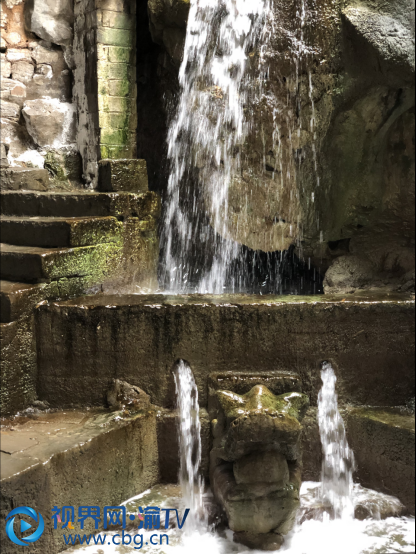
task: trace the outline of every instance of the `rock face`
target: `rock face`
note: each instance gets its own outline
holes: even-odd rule
[[[235,540],[250,547],[265,550],[277,550],[283,543],[283,538],[293,527],[299,505],[299,493],[301,482],[301,460],[300,441],[302,428],[300,423],[309,407],[308,397],[296,391],[276,396],[263,385],[256,385],[247,393],[241,396],[233,392],[220,390],[210,397],[209,411],[214,439],[211,454],[211,481],[216,499],[222,504],[227,515],[229,527],[235,532]]]
[[[71,45],[73,34],[72,27],[74,16],[73,0],[28,0],[26,3],[25,20],[27,28],[44,40],[49,41],[58,45]]]
[[[299,255],[310,259],[323,274],[336,261],[325,282],[325,291],[346,293],[383,287],[392,290],[408,290],[414,287],[414,75],[415,71],[414,6],[411,0],[388,2],[377,0],[356,1],[306,0],[303,32],[294,2],[274,2],[275,21],[274,38],[266,54],[269,70],[262,100],[244,107],[253,118],[250,133],[240,152],[245,160],[240,175],[231,184],[226,217],[233,239],[253,249],[268,251],[284,249],[295,242]],[[153,39],[167,52],[173,65],[179,66],[185,37],[187,10],[187,3],[150,0],[149,9]],[[259,45],[250,52],[249,73],[255,65]],[[207,96],[207,102],[220,105],[222,98]],[[290,177],[281,185],[282,168],[284,176],[290,169]],[[177,85],[175,81],[169,87],[173,94]],[[170,80],[167,68],[163,78]]]
[[[59,102],[59,100],[49,99],[32,100],[25,103],[23,110],[23,114],[26,121],[27,129],[33,140],[39,146],[49,146],[58,147],[75,142],[75,122],[76,115],[75,106],[71,104]]]

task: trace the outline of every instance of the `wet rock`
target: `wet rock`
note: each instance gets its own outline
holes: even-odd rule
[[[43,401],[37,400],[32,402],[32,406],[40,410],[48,410],[50,407],[49,403],[47,401]]]
[[[150,28],[153,40],[157,43],[164,45],[176,64],[179,65],[182,59],[186,33],[186,27],[190,5],[189,0],[175,0],[172,2],[165,0],[150,0],[148,6],[150,21]]]
[[[285,486],[289,481],[289,468],[285,457],[281,454],[277,452],[267,452],[263,453],[254,453],[244,457],[235,462],[233,466],[234,476],[237,484],[251,484],[260,482],[263,483],[277,483],[281,482]]]
[[[251,549],[257,550],[272,551],[276,551],[280,549],[284,542],[284,538],[280,535],[275,533],[259,534],[243,532],[234,533],[234,542],[244,545]]]
[[[25,22],[28,29],[44,40],[60,45],[66,45],[72,43],[73,31],[72,27],[74,18],[73,0],[62,0],[58,2],[55,0],[31,0],[28,4],[25,13]]]
[[[75,106],[72,104],[59,102],[59,100],[53,99],[40,99],[26,102],[23,108],[23,113],[26,123],[28,131],[36,144],[40,146],[49,146],[58,147],[75,142],[76,116]]]
[[[114,380],[113,384],[107,394],[107,400],[111,409],[119,411],[120,410],[126,410],[132,413],[147,409],[150,405],[150,396],[138,387],[130,384],[124,381]]]

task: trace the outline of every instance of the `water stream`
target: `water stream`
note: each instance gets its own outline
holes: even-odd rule
[[[189,535],[201,528],[206,528],[206,521],[203,503],[203,482],[200,474],[201,454],[201,428],[199,412],[198,391],[192,371],[188,364],[180,359],[174,372],[178,412],[178,429],[180,464],[179,479],[184,507],[190,510],[186,531]]]
[[[329,507],[333,519],[354,519],[354,509],[352,497],[353,489],[353,474],[355,467],[354,455],[348,444],[344,422],[338,408],[338,397],[336,391],[336,385],[337,379],[333,367],[328,363],[324,363],[321,374],[323,385],[318,398],[318,419],[323,452],[322,477],[321,499],[324,505]]]

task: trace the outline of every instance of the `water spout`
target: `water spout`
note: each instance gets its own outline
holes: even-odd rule
[[[174,373],[179,419],[178,427],[180,462],[179,480],[185,507],[190,509],[186,529],[187,533],[191,533],[202,527],[205,519],[203,504],[203,483],[199,472],[201,461],[201,427],[199,414],[198,391],[192,371],[188,364],[182,360],[178,363]]]
[[[337,379],[333,367],[328,363],[324,363],[321,374],[323,385],[318,398],[318,418],[323,452],[321,500],[330,510],[335,519],[354,518],[354,508],[352,496],[353,490],[353,473],[355,465],[354,455],[348,444],[344,422],[338,408],[338,397],[336,393],[336,383]]]

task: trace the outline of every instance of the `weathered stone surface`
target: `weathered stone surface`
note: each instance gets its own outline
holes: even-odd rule
[[[244,106],[254,119],[249,135],[238,151],[246,158],[240,176],[231,183],[227,211],[216,228],[220,234],[223,222],[227,221],[230,237],[252,248],[270,251],[284,249],[300,238],[299,253],[312,261],[323,275],[336,258],[331,251],[331,244],[351,240],[351,253],[363,263],[375,263],[373,277],[367,274],[367,284],[373,280],[378,288],[388,286],[396,290],[408,284],[398,279],[411,271],[403,265],[414,265],[414,151],[414,7],[411,1],[385,2],[381,0],[347,1],[322,0],[317,3],[305,2],[304,41],[299,48],[300,19],[295,4],[285,1],[274,4],[274,20],[280,23],[267,55],[269,78],[265,84],[267,100]],[[153,72],[152,93],[159,85],[159,94],[175,98],[177,90],[177,68],[181,58],[190,3],[178,1],[149,0],[152,38],[163,50],[153,56],[159,70]],[[143,147],[150,168],[157,167],[157,155]],[[221,99],[207,93],[207,101],[212,103],[214,115]],[[144,113],[141,120],[148,123],[147,141],[155,131]],[[348,284],[349,268],[345,267],[345,290],[356,288],[353,282]],[[154,102],[152,119],[160,107]],[[161,137],[166,131],[161,123],[159,130]],[[275,140],[276,128],[282,140]],[[247,71],[252,74],[251,62]],[[283,167],[279,167],[279,154]]]
[[[14,167],[1,170],[1,191],[8,190],[29,190],[44,191],[48,190],[49,178],[48,172],[44,169],[37,169],[18,167]]]
[[[1,235],[4,242],[20,246],[36,246],[44,248],[71,247],[80,247],[106,243],[121,243],[122,238],[123,224],[113,217],[77,218],[30,218],[8,217],[3,216],[0,222]]]
[[[0,166],[1,168],[10,166],[9,165],[9,161],[7,157],[8,153],[8,145],[4,144],[6,143],[1,143],[0,146]]]
[[[18,81],[11,79],[2,79],[1,84],[1,100],[8,100],[22,105],[27,95],[26,90],[26,86],[22,83]]]
[[[99,190],[103,192],[133,192],[138,193],[148,191],[148,183],[147,168],[145,160],[101,160],[99,163]]]
[[[36,397],[36,383],[37,373],[36,346],[32,326],[32,314],[20,319],[21,320],[0,324],[0,336],[2,385],[0,393],[2,416],[13,413],[26,408]]]
[[[52,217],[103,217],[112,216],[128,218],[133,217],[140,220],[159,219],[161,207],[159,196],[153,192],[149,192],[141,194],[125,193],[100,193],[88,191],[66,193],[43,193],[7,192],[3,193],[0,207],[2,215]]]
[[[323,296],[314,297],[232,296],[217,297],[203,296],[161,296],[118,295],[78,299],[76,303],[69,301],[40,307],[38,313],[40,327],[51,329],[51,337],[40,336],[40,365],[42,372],[41,385],[48,394],[48,401],[64,404],[71,398],[100,404],[113,378],[123,379],[147,391],[156,405],[169,408],[174,402],[174,386],[170,369],[177,359],[184,359],[190,364],[198,386],[201,406],[206,407],[208,401],[207,376],[221,368],[232,372],[265,373],[294,367],[301,378],[303,392],[309,396],[314,406],[322,383],[320,376],[322,361],[330,359],[336,369],[341,408],[349,403],[355,405],[402,405],[414,396],[414,300],[386,295],[350,298]],[[62,361],[58,369],[53,361],[57,354]],[[115,353],[109,361],[108,351]],[[97,324],[101,330],[97,336]],[[52,373],[54,380],[47,379]]]
[[[11,102],[3,101],[1,103],[1,115],[2,117],[13,121],[18,122],[20,115],[20,113],[21,109],[19,105]]]
[[[11,77],[11,64],[6,58],[6,54],[2,53],[0,62],[1,75],[2,81],[4,78],[8,78],[7,79]]]
[[[225,371],[223,372],[216,372],[209,375],[208,382],[210,397],[210,401],[216,399],[216,391],[221,390],[225,390],[233,392],[239,395],[243,395],[251,391],[255,385],[262,385],[266,387],[275,395],[280,395],[286,392],[302,392],[302,386],[300,377],[298,374],[288,371],[274,371],[258,373],[259,372],[231,372]]]
[[[1,281],[0,284],[1,323],[10,323],[22,317],[31,315],[35,306],[39,301],[44,299],[43,291],[46,285],[42,284],[38,285],[29,285],[25,283],[19,283],[7,281]]]
[[[30,137],[26,129],[23,125],[20,125],[14,121],[2,119],[0,131],[1,133],[1,142],[7,145],[9,150],[9,154],[12,158],[16,158],[27,151],[30,147],[31,142]]]
[[[227,464],[217,467],[214,471],[212,486],[216,497],[224,507],[227,514],[229,526],[234,532],[245,532],[259,534],[273,532],[287,534],[295,523],[296,513],[299,506],[299,489],[297,485],[290,484],[283,489],[273,492],[265,490],[264,494],[254,497],[248,493],[244,498],[238,490],[231,466]]]
[[[360,483],[367,487],[395,496],[414,514],[415,510],[415,489],[409,484],[414,483],[415,475],[415,417],[397,409],[369,408],[360,408],[352,411],[348,417],[348,437],[349,443],[355,454],[357,465],[357,477]]]
[[[72,411],[65,413],[39,414],[25,422],[17,420],[13,422],[14,431],[9,430],[11,425],[2,428],[2,475],[1,518],[5,517],[16,504],[33,506],[43,514],[49,514],[52,506],[77,505],[117,506],[132,495],[140,494],[158,482],[158,459],[155,412],[150,410],[134,417],[115,420],[116,414]],[[61,528],[54,531],[51,518],[45,518],[45,531],[42,537],[30,550],[35,554],[42,554],[62,551],[65,547]],[[7,539],[3,525],[1,539],[5,554],[15,554],[17,550],[11,541]],[[94,521],[86,519],[83,532],[75,521],[77,530],[88,534],[94,532]],[[11,454],[4,454],[3,444],[11,451],[25,449]],[[102,479],[102,473],[106,475],[105,483]]]
[[[73,0],[62,0],[58,2],[54,0],[30,0],[25,11],[25,22],[28,29],[44,40],[60,45],[67,45],[72,43],[73,33],[72,27],[74,19],[74,15]]]
[[[234,541],[255,550],[276,551],[280,549],[284,542],[283,536],[275,533],[259,534],[240,532],[238,533],[234,533]]]
[[[144,410],[150,407],[150,396],[138,387],[131,385],[127,382],[115,379],[107,394],[107,400],[109,407],[113,410],[123,410],[129,413],[136,413],[139,411]]]
[[[34,74],[34,67],[32,63],[25,61],[19,61],[12,64],[12,79],[25,83],[29,83],[32,79]]]
[[[282,483],[282,488],[289,483],[289,468],[285,457],[281,454],[277,452],[265,452],[263,453],[254,453],[239,459],[233,465],[233,469],[234,475],[237,485],[243,484],[264,483]]]
[[[59,102],[58,100],[48,99],[26,101],[23,111],[28,131],[35,143],[41,146],[49,146],[58,147],[75,142],[76,118],[75,106],[72,104]]]
[[[48,149],[45,158],[44,166],[48,171],[54,187],[58,189],[69,189],[82,183],[82,159],[80,154],[77,149],[76,145],[66,146],[57,149]]]

